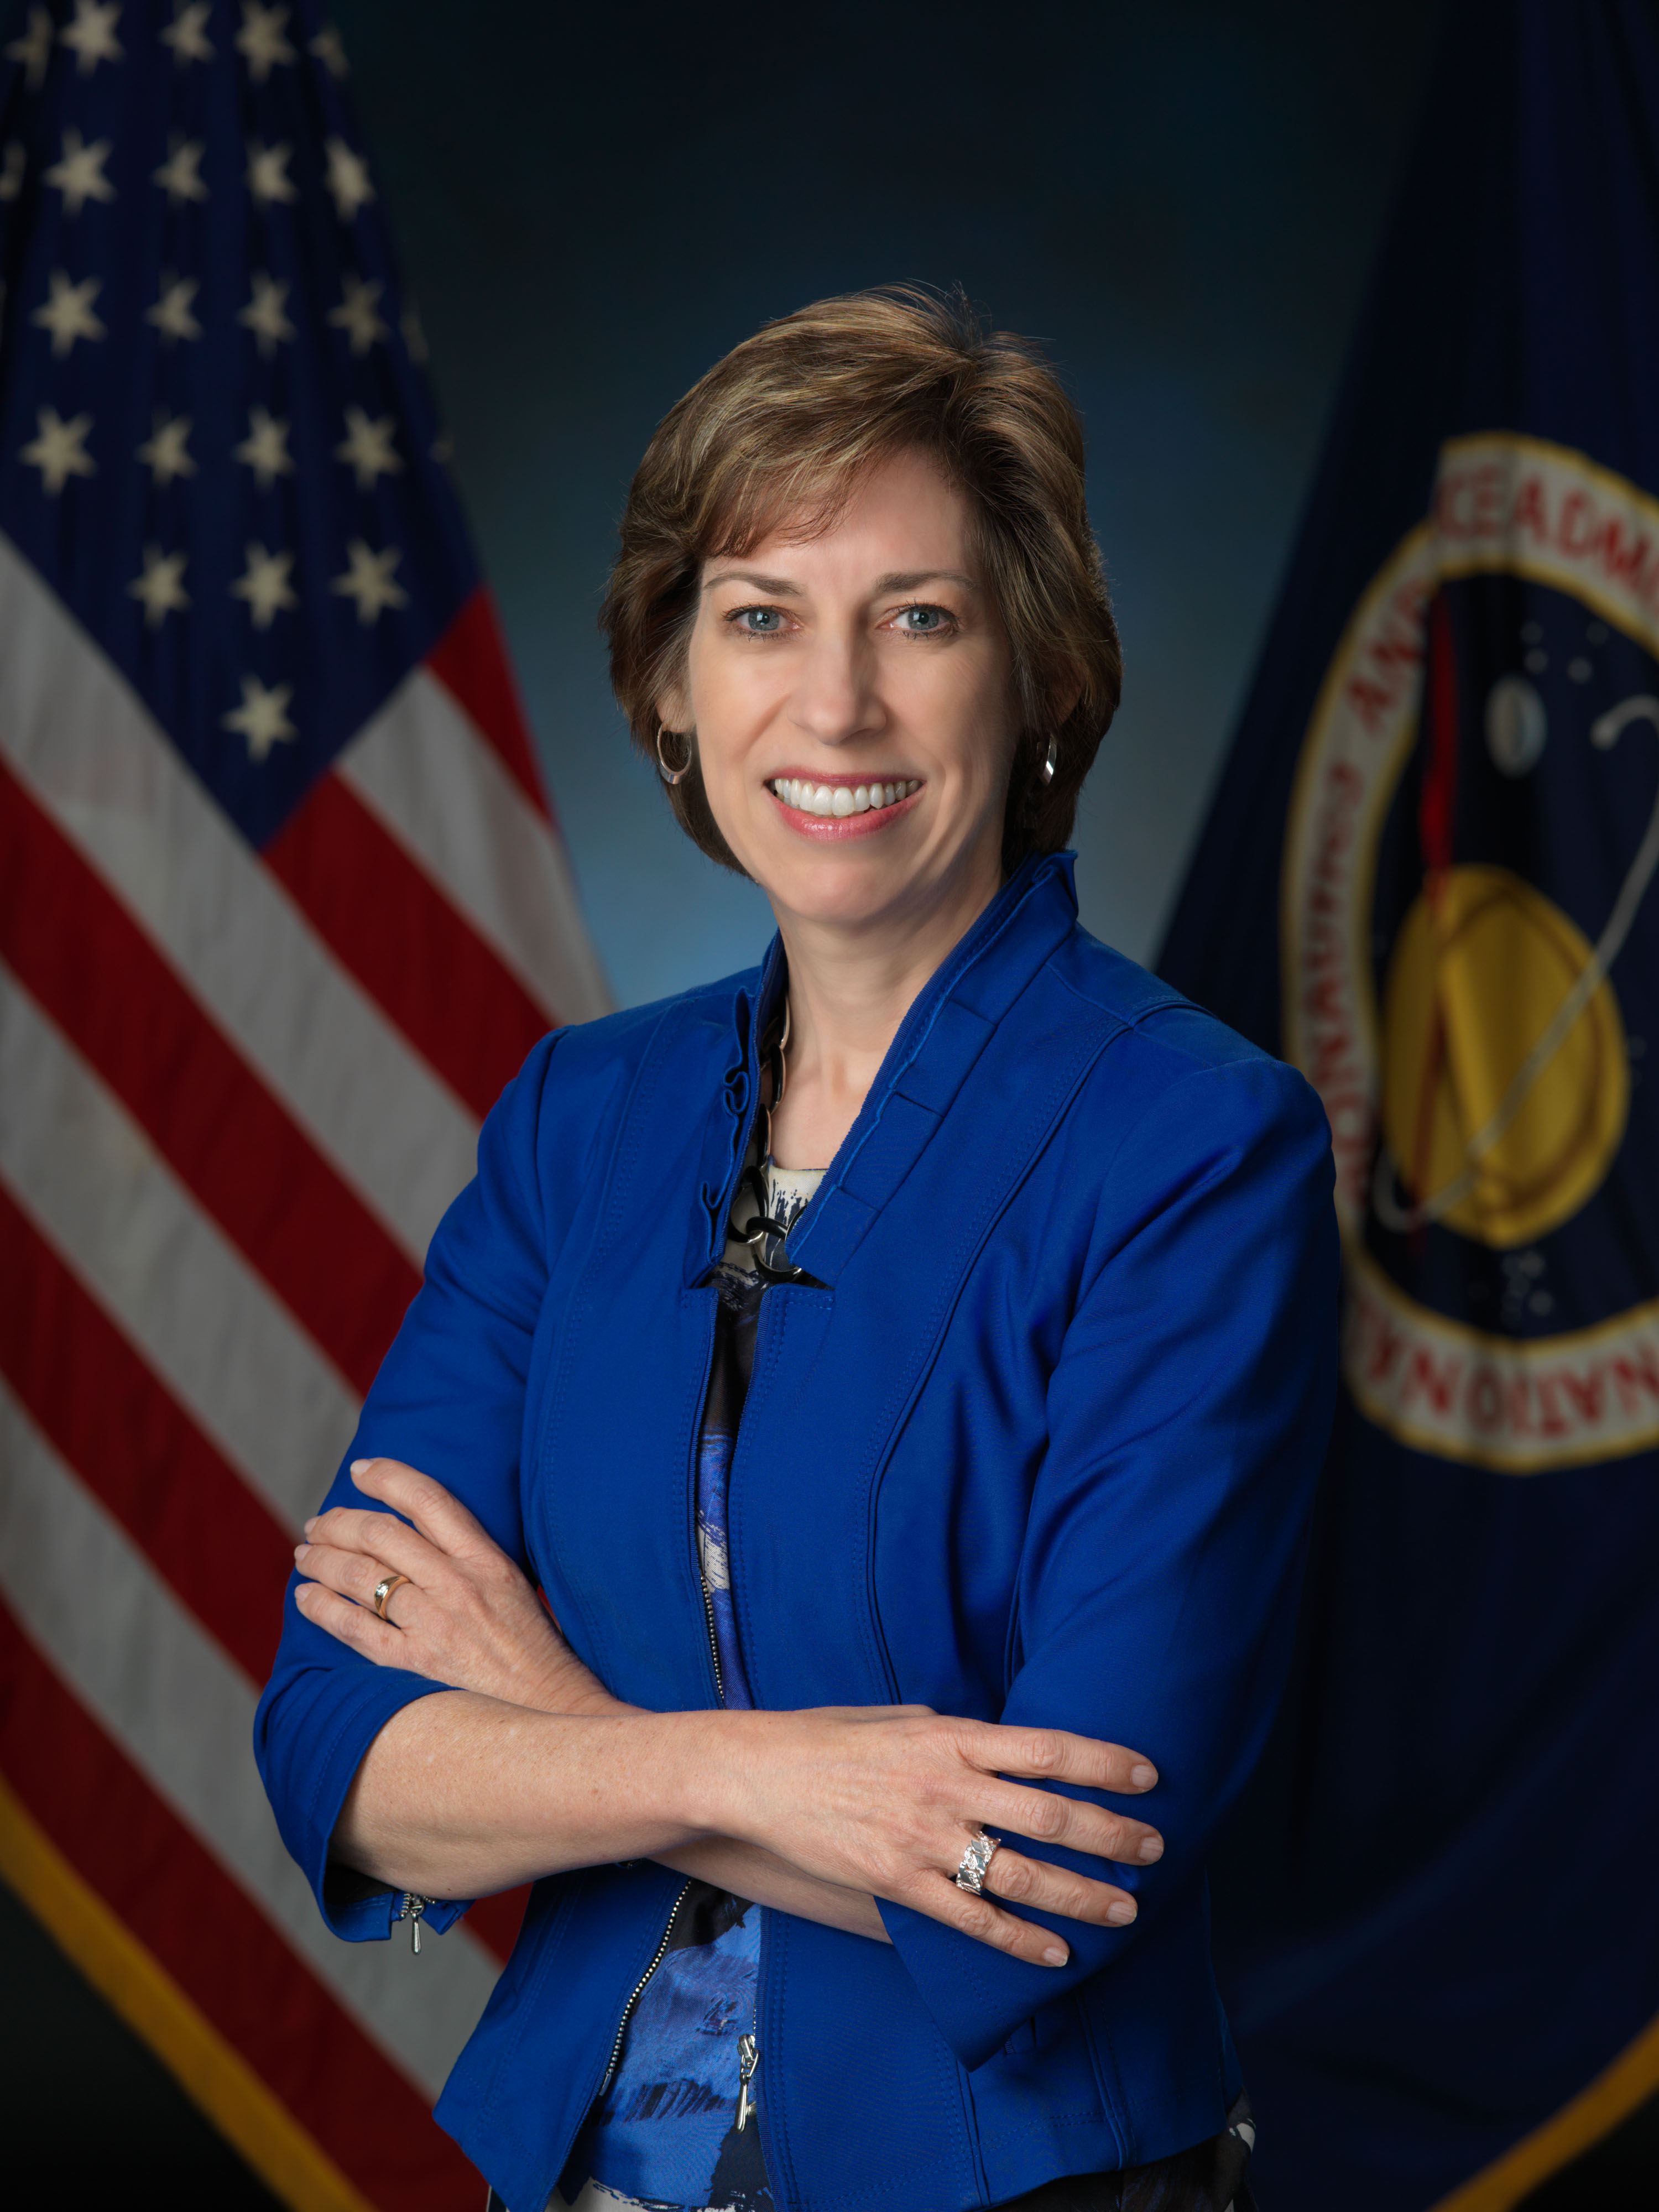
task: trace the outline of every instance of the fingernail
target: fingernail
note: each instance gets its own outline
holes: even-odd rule
[[[1139,1847],[1139,1856],[1142,1862],[1150,1863],[1160,1858],[1164,1850],[1164,1843],[1162,1838],[1156,1834],[1151,1834],[1143,1838]]]
[[[1137,1788],[1148,1788],[1155,1784],[1158,1779],[1157,1771],[1151,1765],[1144,1763],[1136,1765],[1131,1771],[1130,1780]]]
[[[1114,1904],[1109,1907],[1106,1917],[1109,1923],[1119,1925],[1127,1923],[1135,1917],[1137,1908],[1132,1901],[1124,1900]]]
[[[356,1475],[368,1468],[371,1462],[368,1458],[360,1458],[350,1462],[349,1472]]]
[[[1044,1962],[1053,1966],[1061,1966],[1066,1964],[1069,1954],[1066,1949],[1057,1945],[1045,1949],[1042,1954]]]
[[[303,1559],[310,1548],[309,1545],[302,1542],[295,1547],[294,1555],[296,1562]]]
[[[313,1534],[318,1524],[319,1516],[313,1516],[306,1521],[303,1524],[304,1534],[307,1539]]]

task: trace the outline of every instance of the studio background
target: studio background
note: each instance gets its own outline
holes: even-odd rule
[[[710,363],[763,321],[823,295],[897,279],[961,286],[998,324],[1042,341],[1085,415],[1092,515],[1112,580],[1127,655],[1124,703],[1087,788],[1077,831],[1084,922],[1143,961],[1156,946],[1269,611],[1413,112],[1437,11],[1426,0],[1234,0],[1234,4],[966,4],[915,12],[848,6],[742,13],[693,5],[543,6],[531,0],[338,0],[362,125],[426,331],[461,489],[500,606],[599,949],[619,1004],[640,1003],[754,962],[771,927],[759,893],[701,857],[677,830],[611,698],[596,619],[627,484],[657,421]]]
[[[1427,0],[1240,0],[1240,4],[958,5],[902,13],[852,8],[745,14],[694,6],[550,7],[535,0],[339,0],[337,14],[377,181],[420,305],[464,499],[501,611],[597,945],[619,1003],[640,1002],[754,961],[771,926],[757,891],[714,867],[677,830],[611,699],[596,618],[628,480],[659,416],[712,362],[763,320],[823,295],[894,279],[961,286],[998,323],[1043,341],[1085,414],[1092,504],[1125,635],[1125,706],[1103,750],[1078,825],[1084,919],[1096,933],[1141,959],[1154,951],[1268,616],[1412,118],[1437,13]],[[168,2175],[174,2203],[274,2203],[9,1898],[0,1898],[8,1967],[0,2012],[0,2081],[14,2171],[52,2172],[89,2123],[136,2176]],[[24,10],[0,6],[7,38]]]

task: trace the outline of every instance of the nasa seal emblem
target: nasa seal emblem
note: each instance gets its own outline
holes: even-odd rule
[[[1499,432],[1451,441],[1442,451],[1430,516],[1397,546],[1355,609],[1323,682],[1297,765],[1281,876],[1285,1052],[1320,1091],[1332,1129],[1346,1273],[1345,1380],[1366,1417],[1419,1450],[1519,1475],[1633,1453],[1659,1445],[1659,1204],[1655,1119],[1641,1066],[1654,1017],[1656,915],[1648,896],[1659,858],[1659,503],[1574,451]]]

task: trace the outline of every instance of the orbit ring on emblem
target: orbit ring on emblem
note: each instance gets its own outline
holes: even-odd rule
[[[412,1580],[409,1576],[400,1573],[391,1573],[382,1577],[375,1585],[373,1602],[374,1613],[383,1622],[387,1620],[386,1608],[391,1596],[398,1588]]]
[[[969,1840],[954,1875],[955,1885],[966,1893],[977,1896],[982,1892],[986,1877],[994,1854],[1001,1845],[1001,1839],[990,1836],[982,1829]]]

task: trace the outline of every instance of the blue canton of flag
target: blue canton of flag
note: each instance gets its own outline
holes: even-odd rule
[[[5,289],[0,356],[0,525],[130,680],[221,805],[257,847],[271,838],[330,762],[446,629],[477,580],[423,377],[419,325],[402,294],[371,173],[348,104],[338,39],[308,7],[143,6],[84,0],[64,21],[38,3],[6,52],[13,69],[0,111],[0,270]]]

